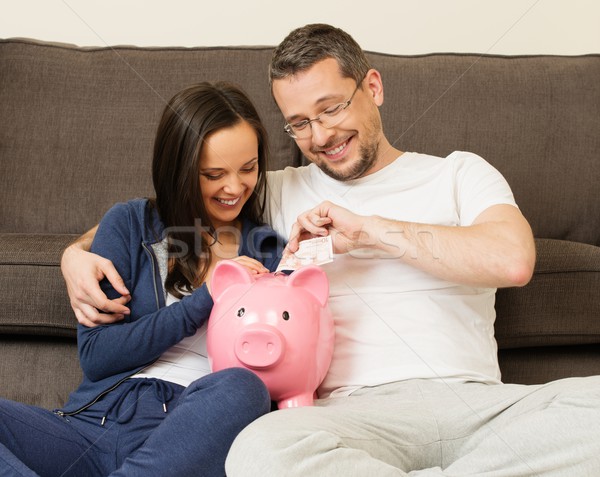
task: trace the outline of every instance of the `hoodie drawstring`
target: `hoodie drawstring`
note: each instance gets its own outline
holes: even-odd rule
[[[151,390],[146,389],[142,392],[143,387],[144,388],[151,388],[155,397],[162,405],[163,412],[167,413],[167,403],[173,398],[173,390],[165,381],[154,378],[135,378],[129,380],[130,388],[127,392],[124,392],[111,404],[102,418],[101,425],[104,425],[108,417],[113,413],[116,417],[116,421],[121,424],[129,422],[135,413],[140,396]],[[124,406],[124,402],[130,402],[129,406]]]

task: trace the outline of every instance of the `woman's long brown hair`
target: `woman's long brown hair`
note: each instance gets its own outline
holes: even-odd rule
[[[259,177],[254,192],[244,206],[241,213],[257,223],[261,223],[265,204],[265,176],[268,154],[267,133],[253,104],[247,96],[239,87],[226,82],[212,83],[203,82],[189,87],[176,94],[164,109],[156,134],[152,167],[153,180],[156,197],[151,203],[157,208],[159,216],[165,225],[169,256],[171,263],[165,284],[166,291],[179,298],[183,297],[181,290],[189,292],[204,281],[210,262],[210,244],[201,236],[199,225],[213,237],[216,232],[202,200],[199,163],[203,144],[208,135],[220,129],[233,127],[242,121],[249,123],[256,132],[258,143],[258,161]]]

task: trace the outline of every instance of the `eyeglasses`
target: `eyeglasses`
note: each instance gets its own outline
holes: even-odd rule
[[[364,78],[364,76],[358,83],[350,98],[344,102],[336,104],[328,108],[312,119],[306,119],[293,123],[286,123],[284,129],[289,136],[295,139],[304,139],[310,137],[312,134],[312,128],[309,127],[311,123],[317,121],[325,128],[329,129],[335,126],[344,120],[347,116],[347,109],[351,104],[354,96],[358,90]]]

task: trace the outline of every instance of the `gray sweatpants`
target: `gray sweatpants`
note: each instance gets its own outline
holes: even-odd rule
[[[345,476],[487,476],[491,477],[542,476],[600,477],[600,376],[587,378],[571,378],[533,386],[507,384],[487,385],[477,383],[449,384],[424,380],[412,380],[358,390],[348,397],[317,400],[315,406],[276,411],[259,418],[238,435],[227,458],[226,469],[228,477],[275,476],[325,476],[330,477]]]

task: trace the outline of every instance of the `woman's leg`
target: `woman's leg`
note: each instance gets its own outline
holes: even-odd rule
[[[43,477],[62,476],[87,476],[102,475],[94,452],[89,452],[90,443],[84,440],[78,432],[73,429],[69,422],[48,410],[8,400],[0,399],[0,477],[24,476],[31,477],[39,475]]]
[[[169,409],[164,420],[150,435],[143,445],[126,458],[121,467],[110,475],[114,477],[121,476],[133,477],[204,476],[223,476],[225,458],[233,440],[245,426],[270,410],[270,399],[265,386],[256,375],[242,368],[231,368],[204,377],[192,383],[180,396],[173,409]],[[143,406],[139,406],[132,420],[133,423],[142,417],[137,414],[145,411]],[[125,447],[127,436],[123,427],[119,438]]]

